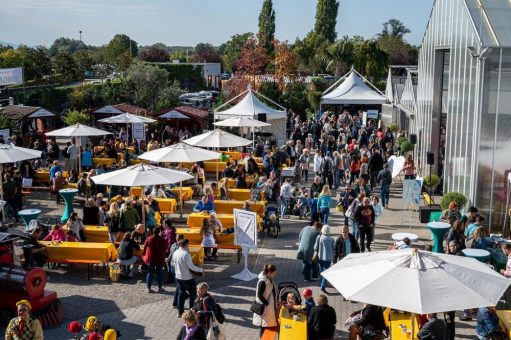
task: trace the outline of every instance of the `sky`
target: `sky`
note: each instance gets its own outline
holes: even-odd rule
[[[105,45],[117,33],[125,33],[141,45],[149,45],[159,42],[175,46],[194,46],[202,41],[218,46],[237,33],[256,32],[259,14],[263,0],[67,0],[0,0],[0,41],[32,46],[41,45],[50,46],[55,39],[61,36],[78,39],[80,29],[84,43],[91,45]],[[381,31],[382,23],[392,18],[400,19],[412,32],[404,37],[408,42],[415,45],[420,44],[426,27],[434,0],[341,0],[337,21],[338,37],[358,35],[369,38]],[[297,37],[302,37],[313,28],[316,0],[273,0],[276,17],[276,39],[294,42]]]

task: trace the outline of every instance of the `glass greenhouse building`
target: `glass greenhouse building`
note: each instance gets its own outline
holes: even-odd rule
[[[416,114],[410,116],[410,133],[416,133],[419,138],[415,153],[422,175],[428,175],[427,152],[433,152],[436,157],[432,172],[443,176],[443,193],[455,191],[462,193],[469,198],[469,203],[478,206],[493,230],[502,227],[505,223],[510,184],[508,180],[511,169],[511,0],[436,0],[434,4],[419,54],[418,79],[416,98]]]

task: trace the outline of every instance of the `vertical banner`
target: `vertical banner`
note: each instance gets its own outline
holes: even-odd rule
[[[421,196],[423,180],[420,176],[415,179],[403,179],[403,200],[405,204],[419,205]]]
[[[23,71],[22,67],[17,67],[19,68],[12,68],[0,69],[0,86],[19,84],[23,84]]]

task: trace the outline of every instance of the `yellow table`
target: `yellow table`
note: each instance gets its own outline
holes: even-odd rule
[[[86,242],[99,242],[97,243],[106,242],[110,242],[108,234],[108,227],[106,226],[99,226],[87,225],[85,226],[84,227],[84,233],[86,238]]]
[[[511,339],[511,310],[497,310],[496,313],[499,320],[499,323],[501,328],[507,336]]]
[[[143,189],[142,187],[131,187],[130,190],[129,195],[131,196],[135,196],[142,197]]]
[[[171,214],[175,212],[176,210],[177,203],[176,199],[170,198],[155,198],[155,199],[159,204],[160,210],[162,214]]]
[[[242,153],[238,151],[225,151],[224,154],[231,157],[230,158],[230,159],[235,160],[241,160],[242,156]]]
[[[77,189],[77,183],[68,183],[64,185],[64,188],[67,189]]]
[[[179,196],[181,192],[181,198],[184,201],[191,199],[193,196],[193,191],[192,187],[176,187],[171,189],[171,191],[177,196]]]
[[[106,165],[107,168],[111,168],[113,164],[117,164],[117,160],[112,158],[93,158],[93,167],[96,169],[99,164],[104,165]]]
[[[214,202],[215,212],[222,214],[232,214],[234,209],[242,209],[246,201],[230,200],[215,200]],[[266,202],[262,201],[249,201],[249,207],[250,211],[256,212],[258,215],[263,216],[265,211]]]
[[[193,229],[194,228],[201,228],[203,224],[203,220],[209,218],[209,213],[192,213],[188,215],[187,223],[188,227]],[[217,214],[217,218],[219,219],[222,224],[223,228],[234,228],[234,214]],[[257,218],[258,228],[260,232],[261,229],[261,219],[259,215]]]
[[[280,327],[279,340],[307,340],[307,314],[302,311],[294,311],[290,313],[288,308],[282,307],[281,308],[279,316],[280,322]]]
[[[57,262],[60,260],[97,260],[105,263],[117,258],[117,252],[115,246],[110,243],[75,242],[63,242],[57,243],[50,241],[39,241],[46,246],[46,250],[45,254],[49,257],[48,262]]]
[[[231,178],[228,178],[226,184],[228,189],[234,188],[235,186],[236,180]],[[248,186],[249,187],[251,187],[254,181],[255,180],[251,177],[247,176],[246,179],[245,179]]]
[[[232,189],[228,190],[228,195],[231,200],[240,200],[238,201],[250,200],[250,189]]]
[[[50,172],[48,171],[43,171],[39,170],[34,173],[34,179],[39,183],[49,183],[50,181]]]
[[[202,236],[199,228],[176,228],[176,234],[184,234],[185,238],[189,240],[191,244],[200,244],[202,241]],[[218,235],[217,240],[218,245],[234,246],[234,232],[229,234],[224,234]]]
[[[396,339],[411,340],[412,324],[412,315],[409,313],[403,313],[394,311],[390,311],[390,331],[391,335],[390,338],[394,340]],[[417,339],[417,335],[419,331],[419,316],[415,314],[414,318],[415,318],[413,327],[414,329],[414,335],[413,339]]]
[[[204,263],[204,259],[205,255],[204,250],[200,245],[189,245],[189,252],[192,258],[192,262],[196,265],[201,267]],[[134,253],[134,256],[142,257],[143,251],[143,250],[142,246],[140,250],[134,250],[133,255]]]

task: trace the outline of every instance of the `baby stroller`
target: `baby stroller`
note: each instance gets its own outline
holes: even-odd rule
[[[270,236],[277,237],[280,230],[280,210],[279,206],[276,202],[272,202],[268,201],[266,205],[264,219],[264,226],[267,230],[267,235]],[[271,221],[271,216],[273,215],[277,216],[275,221]]]
[[[301,296],[299,292],[297,284],[293,282],[282,282],[278,284],[279,300],[279,302],[286,303],[287,299],[287,294],[292,293],[295,297],[297,304],[301,304],[302,303]]]

